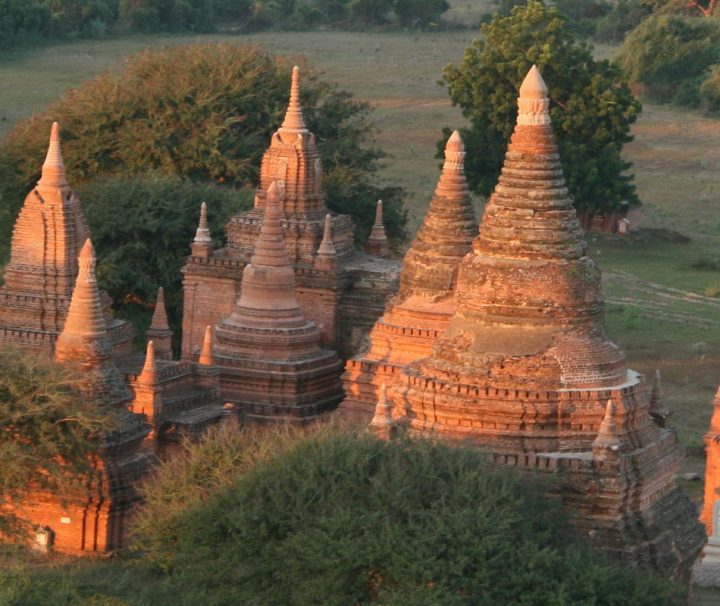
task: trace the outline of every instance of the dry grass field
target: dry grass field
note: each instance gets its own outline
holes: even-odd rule
[[[642,229],[630,238],[590,235],[590,250],[605,272],[608,332],[626,350],[632,366],[646,373],[662,370],[665,396],[674,413],[672,421],[688,451],[686,469],[703,473],[702,437],[709,419],[713,394],[720,382],[720,134],[720,121],[693,112],[648,104],[634,129],[635,141],[626,147],[626,157],[633,162],[637,186],[644,205],[636,220]],[[40,109],[66,89],[107,69],[119,69],[125,56],[149,47],[197,42],[254,43],[276,53],[303,54],[329,78],[372,104],[377,127],[376,144],[390,154],[383,177],[406,187],[412,232],[419,226],[439,173],[434,148],[443,126],[462,126],[463,120],[458,109],[451,107],[445,90],[437,84],[443,66],[459,60],[476,33],[467,29],[429,33],[351,33],[334,31],[171,37],[133,37],[120,40],[84,41],[0,54],[0,136],[6,134],[16,121]],[[459,22],[475,23],[483,11],[484,2],[457,0],[452,13]],[[598,56],[611,57],[616,49],[606,46],[597,49]],[[700,496],[701,482],[686,486],[696,499]]]

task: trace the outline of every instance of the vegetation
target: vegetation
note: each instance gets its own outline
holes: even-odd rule
[[[717,108],[716,100],[720,95],[720,86],[715,71],[720,62],[720,20],[680,16],[672,14],[658,14],[647,19],[628,36],[621,50],[619,61],[632,82],[643,87],[643,92],[651,99],[662,102],[668,102],[695,107],[704,104],[710,111]]]
[[[467,49],[460,64],[446,67],[443,76],[453,103],[461,107],[464,115],[470,122],[470,128],[461,129],[467,150],[466,170],[471,187],[480,194],[489,195],[497,180],[507,144],[515,123],[517,91],[530,66],[537,64],[548,86],[551,116],[568,185],[578,210],[590,214],[611,212],[638,205],[639,201],[631,176],[625,174],[631,165],[621,157],[622,145],[632,140],[630,128],[640,112],[640,104],[632,95],[618,68],[606,61],[595,61],[588,45],[577,42],[561,12],[536,0],[530,0],[526,5],[515,7],[509,17],[498,16],[482,27],[484,36]],[[446,138],[438,143],[439,150],[444,146]]]
[[[51,490],[61,495],[71,487],[72,482],[92,469],[92,459],[97,447],[93,445],[93,438],[113,427],[113,418],[109,411],[72,390],[72,385],[79,379],[74,373],[47,360],[41,360],[34,355],[4,347],[0,351],[0,413],[0,453],[3,463],[0,467],[0,534],[24,532],[25,526],[20,515],[15,515],[5,507],[20,504],[27,496],[28,485]]]
[[[594,603],[600,606],[681,605],[681,590],[665,581],[612,564],[575,542],[553,502],[542,496],[544,487],[506,470],[491,470],[477,451],[423,440],[386,443],[365,435],[355,437],[327,428],[306,433],[285,430],[256,433],[226,431],[212,435],[160,469],[155,483],[148,485],[148,504],[137,530],[147,555],[114,571],[113,584],[91,572],[73,576],[34,573],[31,583],[13,582],[10,604],[150,604],[154,606],[194,604],[325,605],[366,604],[448,606],[521,603],[531,605]],[[46,600],[31,602],[42,594]]]

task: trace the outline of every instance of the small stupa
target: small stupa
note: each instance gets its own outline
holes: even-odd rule
[[[385,383],[390,387],[405,364],[427,356],[437,338],[448,326],[454,310],[454,292],[460,260],[468,253],[477,230],[470,194],[464,174],[465,149],[459,132],[455,131],[447,142],[443,169],[427,213],[414,241],[404,258],[400,276],[400,290],[389,302],[383,315],[376,323],[370,335],[369,350],[348,360],[343,378],[346,397],[338,411],[346,418],[368,421],[372,417],[380,385]]]
[[[310,421],[335,408],[343,394],[340,381],[341,361],[335,352],[319,348],[320,333],[315,323],[305,319],[295,296],[295,276],[285,244],[278,186],[274,183],[269,186],[264,206],[264,219],[251,261],[243,271],[241,294],[233,312],[219,324],[215,333],[214,359],[221,372],[220,384],[223,398],[236,404],[239,412],[251,421],[280,421],[303,422]]]
[[[378,200],[376,206],[376,210],[374,223],[371,229],[370,235],[366,244],[366,248],[369,253],[382,257],[389,255],[389,242],[385,230],[383,220],[383,204],[382,200]]]
[[[165,303],[163,286],[158,288],[154,311],[150,327],[146,333],[147,339],[152,340],[154,344],[155,353],[159,359],[172,359],[172,332],[169,327]]]

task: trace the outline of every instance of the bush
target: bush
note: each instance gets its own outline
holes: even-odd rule
[[[498,16],[482,27],[484,39],[475,41],[466,51],[460,65],[449,65],[442,73],[453,103],[460,106],[472,126],[461,130],[467,151],[466,170],[470,186],[481,195],[489,195],[497,182],[508,141],[516,120],[518,88],[532,64],[537,64],[549,88],[550,112],[568,187],[578,210],[591,214],[598,212],[608,213],[640,203],[631,177],[625,173],[632,166],[621,158],[622,146],[633,139],[629,130],[642,108],[631,93],[618,67],[606,61],[595,61],[587,44],[577,42],[560,11],[535,0],[531,0],[525,5],[514,8],[510,17]],[[446,137],[437,144],[440,156],[451,130],[445,129]]]
[[[121,315],[134,322],[138,339],[144,344],[144,333],[149,323],[158,286],[163,286],[170,325],[178,336],[181,328],[182,312],[182,281],[181,270],[197,227],[201,202],[207,202],[209,223],[215,243],[222,244],[224,240],[224,227],[231,214],[252,207],[253,192],[249,190],[236,190],[211,184],[195,183],[178,177],[150,174],[127,177],[111,177],[90,182],[79,189],[78,193],[82,202],[98,258],[97,273],[100,287],[107,290],[116,303]]]
[[[220,183],[230,187],[248,187],[257,184],[259,161],[269,143],[271,135],[281,122],[287,105],[292,63],[288,59],[269,55],[254,47],[223,45],[190,45],[145,52],[128,60],[125,71],[107,73],[67,93],[44,112],[19,124],[0,146],[0,196],[12,205],[7,214],[14,217],[23,199],[37,179],[45,153],[50,122],[54,119],[61,121],[64,156],[70,182],[77,186],[101,177],[142,175],[149,170],[202,182]],[[368,120],[369,106],[329,83],[318,80],[314,72],[303,62],[302,100],[309,128],[316,134],[322,159],[329,207],[336,212],[349,212],[358,226],[357,235],[364,240],[372,226],[376,199],[384,199],[389,236],[402,239],[406,219],[402,206],[402,189],[378,185],[377,172],[384,152],[366,145],[374,127]],[[0,224],[0,238],[8,241],[12,223]],[[181,258],[186,250],[187,241],[174,254]]]
[[[669,605],[680,604],[678,589],[636,570],[620,569],[575,543],[554,503],[541,496],[544,486],[505,469],[490,469],[477,451],[423,440],[385,443],[368,436],[353,437],[322,428],[307,435],[290,432],[212,436],[191,449],[187,456],[165,464],[147,490],[147,505],[136,528],[147,557],[165,570],[169,585],[206,588],[205,604],[305,605],[310,604],[340,605],[355,604],[418,605],[527,604]]]
[[[700,102],[700,90],[702,83],[708,75],[711,66],[720,62],[720,21],[712,19],[687,18],[672,15],[658,14],[647,19],[628,35],[621,49],[619,61],[632,83],[642,86],[646,95],[656,101],[680,103],[684,105],[697,106]]]
[[[715,65],[710,68],[710,72],[708,76],[701,85],[699,91],[700,102],[707,111],[712,112],[716,112],[720,111],[720,65]]]

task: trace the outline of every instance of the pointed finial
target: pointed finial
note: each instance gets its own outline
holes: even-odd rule
[[[445,152],[445,160],[442,173],[438,185],[437,191],[438,195],[448,196],[454,194],[462,196],[467,193],[467,184],[464,175],[464,162],[466,154],[463,140],[458,130],[454,130],[446,145]]]
[[[300,103],[300,71],[298,67],[294,66],[292,72],[292,78],[290,96],[288,107],[284,121],[281,128],[288,130],[306,130],[306,126],[304,120]]]
[[[548,91],[547,87],[536,65],[533,65],[526,76],[519,90],[517,124],[525,126],[544,126],[550,124]]]
[[[665,423],[666,419],[671,413],[664,403],[661,386],[661,375],[659,369],[655,373],[655,378],[650,396],[649,413],[659,427],[665,427]]]
[[[369,429],[379,437],[383,439],[389,439],[392,435],[392,431],[395,427],[395,423],[392,415],[393,411],[393,407],[388,404],[386,383],[383,382],[380,389],[380,392],[376,406],[374,416],[369,425]]]
[[[64,163],[61,148],[61,142],[58,123],[53,121],[47,154],[42,169],[41,177],[37,185],[52,187],[67,187],[68,184],[66,180]]]
[[[211,243],[212,241],[209,230],[207,220],[207,206],[205,202],[202,201],[200,209],[200,217],[198,226],[195,237],[194,242],[199,243]]]
[[[593,452],[597,458],[604,458],[610,452],[613,457],[617,455],[621,445],[618,433],[618,428],[615,420],[617,413],[616,406],[612,399],[609,399],[606,406],[606,411],[597,436],[593,444]]]
[[[389,251],[389,247],[387,238],[383,223],[383,201],[378,199],[376,207],[375,220],[371,232],[367,242],[367,250],[372,254],[380,256],[386,256]]]
[[[214,366],[214,353],[213,348],[214,342],[212,325],[207,325],[205,331],[203,345],[198,361],[199,364],[205,366]]]
[[[383,204],[382,200],[378,200],[376,206],[375,220],[374,225],[383,227]]]
[[[147,344],[146,355],[145,362],[141,373],[137,379],[138,383],[146,385],[155,385],[158,383],[154,344],[153,340],[149,340]]]
[[[465,150],[464,143],[460,134],[459,130],[455,129],[452,133],[446,144],[445,153],[447,159],[447,153],[458,152],[464,152]]]
[[[273,181],[267,189],[263,219],[260,231],[251,260],[253,266],[289,267],[289,258],[285,242],[282,221],[282,211],[279,198],[280,192],[277,182]]]
[[[155,306],[150,328],[154,330],[169,330],[169,328],[164,299],[164,291],[163,287],[159,287],[157,293]]]
[[[318,248],[314,264],[318,269],[329,269],[335,264],[337,252],[333,241],[332,228],[332,216],[328,213],[325,218],[323,234],[322,240]]]

